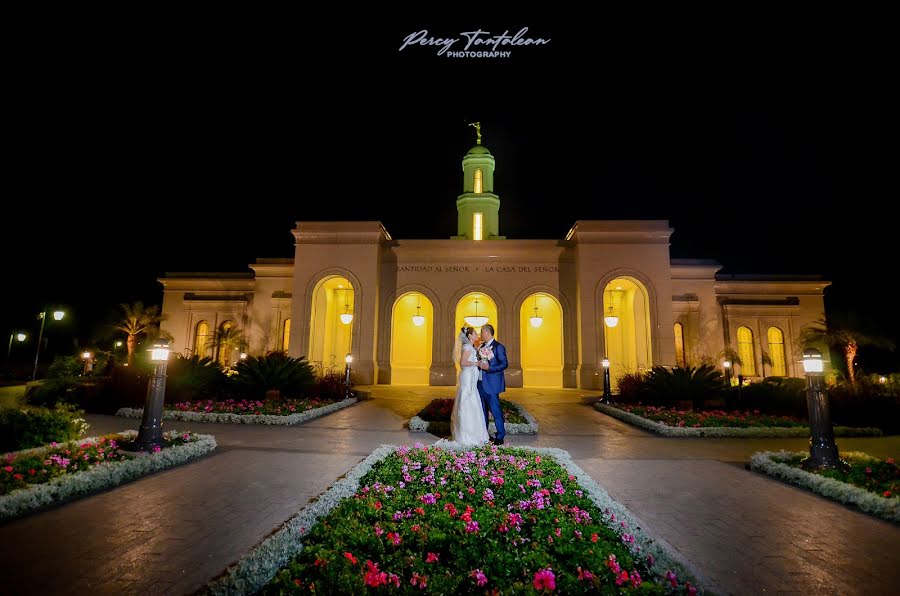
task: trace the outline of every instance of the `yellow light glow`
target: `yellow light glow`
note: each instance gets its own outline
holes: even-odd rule
[[[483,193],[483,173],[481,169],[476,169],[474,173],[474,193],[479,194]]]
[[[428,385],[432,360],[432,346],[434,332],[433,323],[434,317],[432,304],[426,296],[418,292],[410,292],[400,296],[394,304],[392,313],[391,334],[391,384],[400,385]]]
[[[289,318],[283,322],[282,351],[287,352],[289,347],[291,324],[291,319]]]
[[[90,359],[92,355],[91,352],[86,351],[82,353],[82,358],[86,360]]]
[[[54,320],[58,321],[63,319],[65,314],[63,311],[54,311],[53,316]]]
[[[345,357],[345,363],[347,364],[351,364],[353,360],[353,358],[352,354],[348,353]]]
[[[563,383],[563,351],[562,310],[555,298],[547,294],[540,293],[530,296],[523,302],[520,310],[521,358],[524,387],[546,387],[561,388]],[[538,301],[540,305],[540,316],[536,316]],[[538,325],[533,324],[536,317],[539,321]]]
[[[25,333],[18,333],[16,336],[17,341],[21,342],[25,341],[25,340],[27,337]]]
[[[483,215],[480,211],[473,214],[473,239],[479,241],[483,239]]]
[[[682,323],[675,323],[674,326],[675,343],[676,363],[677,366],[682,367],[686,366],[684,339],[684,329]]]
[[[786,363],[784,345],[784,335],[782,330],[777,327],[770,327],[767,332],[767,336],[769,345],[769,355],[772,362],[772,374],[776,376],[786,376]]]
[[[354,307],[354,289],[346,278],[339,276],[334,276],[321,279],[314,290],[310,320],[308,355],[308,361],[321,363],[325,368],[339,365],[338,354],[345,354],[351,351],[351,346],[353,326],[342,322],[339,314],[352,314]]]
[[[742,326],[737,329],[738,353],[740,358],[741,372],[744,376],[755,376],[755,355],[753,335],[752,330],[748,327]]]
[[[625,374],[634,373],[649,369],[653,366],[651,339],[650,306],[647,289],[634,277],[619,277],[612,280],[605,286],[598,314],[612,320],[604,320],[602,353],[610,360],[610,380],[613,387]],[[616,326],[611,326],[612,321]]]

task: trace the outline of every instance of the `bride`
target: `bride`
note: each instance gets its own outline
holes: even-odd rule
[[[455,344],[453,353],[454,361],[458,362],[461,368],[455,400],[451,415],[451,431],[453,440],[462,444],[479,444],[489,442],[489,437],[485,422],[484,406],[477,387],[479,369],[476,365],[477,359],[473,343],[477,335],[473,327],[462,327]]]

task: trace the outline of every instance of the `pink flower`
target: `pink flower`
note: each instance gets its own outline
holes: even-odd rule
[[[479,529],[479,523],[476,521],[470,521],[466,523],[466,532],[471,533],[478,533]]]
[[[686,589],[689,596],[692,596],[697,594],[697,589],[688,582],[686,582]]]
[[[889,464],[894,464],[895,462],[896,461],[892,458],[888,458],[884,461]]]
[[[401,537],[399,533],[389,532],[386,538],[396,546],[400,545],[402,541]]]
[[[345,552],[343,556],[347,559],[354,565],[356,565],[358,561],[356,557],[350,552]]]
[[[431,493],[427,493],[421,497],[421,500],[426,504],[435,504],[436,500],[435,495]]]
[[[621,586],[629,580],[629,575],[627,570],[621,570],[616,579],[615,584]]]
[[[670,570],[666,572],[666,578],[670,583],[673,588],[678,586],[677,585],[677,575]]]
[[[554,590],[556,586],[555,583],[555,576],[551,569],[547,568],[539,571],[535,573],[533,583],[535,590]]]
[[[438,562],[439,558],[438,554],[432,552],[428,552],[427,555],[426,559],[426,563],[433,563]]]
[[[631,579],[633,587],[638,588],[642,585],[642,579],[638,571],[634,570],[631,574]]]
[[[871,467],[866,467],[865,469],[865,473],[867,474],[871,474],[872,472],[872,471]]]
[[[157,445],[155,445],[152,450],[154,453],[158,453],[161,451],[161,447]]]
[[[470,577],[476,580],[477,585],[480,587],[485,585],[488,581],[485,575],[481,569],[477,569],[470,572]]]
[[[577,567],[578,575],[578,581],[591,581],[594,576],[590,571],[583,571],[581,567]]]
[[[11,473],[13,472],[13,467],[11,466],[7,466],[3,468],[6,472]]]

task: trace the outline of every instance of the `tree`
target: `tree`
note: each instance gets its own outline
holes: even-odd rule
[[[213,342],[218,349],[217,360],[224,368],[230,368],[232,364],[232,354],[235,349],[241,349],[245,343],[245,339],[242,330],[234,324],[221,328],[215,332]]]
[[[761,361],[763,372],[763,378],[767,378],[766,371],[766,366],[774,368],[774,362],[768,353],[762,350],[761,355]]]
[[[839,350],[843,355],[847,369],[848,378],[852,385],[856,384],[854,364],[860,347],[869,346],[891,350],[895,347],[892,341],[882,337],[869,335],[859,330],[851,321],[839,322],[833,318],[821,319],[801,330],[800,337],[801,344],[805,346],[818,345],[825,345]]]
[[[113,327],[127,335],[127,351],[128,365],[133,367],[138,338],[156,332],[163,317],[158,306],[154,305],[145,307],[141,301],[130,304],[120,304],[125,316]]]

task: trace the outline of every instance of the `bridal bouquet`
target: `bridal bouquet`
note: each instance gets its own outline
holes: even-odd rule
[[[477,356],[479,360],[485,361],[489,361],[494,357],[493,352],[490,347],[485,346],[478,348]]]

